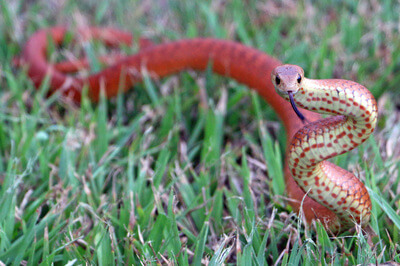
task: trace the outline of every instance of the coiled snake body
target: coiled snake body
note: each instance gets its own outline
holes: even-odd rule
[[[275,110],[283,122],[288,136],[288,152],[286,157],[285,176],[287,191],[294,209],[298,212],[302,206],[306,220],[310,222],[314,219],[318,219],[334,233],[348,228],[357,223],[364,225],[369,221],[371,202],[366,188],[354,175],[325,160],[339,154],[347,152],[366,140],[373,131],[377,120],[377,109],[375,100],[368,90],[355,82],[340,80],[317,80],[305,79],[302,68],[291,65],[281,66],[279,61],[259,51],[235,42],[212,39],[200,39],[184,40],[158,45],[149,45],[133,56],[117,57],[118,61],[101,71],[86,78],[76,78],[66,73],[87,67],[85,60],[55,64],[49,63],[46,57],[47,41],[50,35],[56,44],[61,44],[67,30],[61,26],[38,31],[29,39],[24,48],[20,61],[28,64],[28,73],[35,85],[39,86],[48,74],[51,91],[62,90],[63,94],[76,100],[80,100],[82,87],[87,83],[89,90],[89,95],[94,101],[98,100],[101,88],[110,97],[116,95],[121,87],[128,89],[142,78],[142,70],[146,69],[150,74],[161,77],[186,69],[205,70],[211,61],[213,71],[222,75],[231,77],[257,91]],[[81,36],[99,38],[109,45],[131,44],[131,35],[125,32],[108,28],[86,28],[79,30]],[[313,112],[336,115],[321,120],[319,115]],[[290,100],[296,111],[292,110],[289,102],[283,99]],[[302,121],[295,114],[309,123],[304,126]],[[296,105],[304,109],[297,110]]]

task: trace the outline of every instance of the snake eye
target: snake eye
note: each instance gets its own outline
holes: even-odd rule
[[[302,79],[300,75],[298,75],[297,81],[300,85]]]
[[[280,79],[277,75],[275,78],[275,82],[278,86],[279,85],[281,80]]]

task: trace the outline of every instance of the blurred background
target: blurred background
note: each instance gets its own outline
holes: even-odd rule
[[[279,1],[233,0],[180,1],[174,0],[91,0],[85,1],[51,0],[0,0],[0,88],[0,260],[5,263],[30,264],[44,263],[77,264],[188,264],[251,263],[261,265],[277,263],[308,264],[318,263],[357,264],[399,260],[399,218],[398,213],[399,189],[400,89],[400,1],[290,0]],[[285,140],[282,127],[273,111],[253,92],[233,81],[208,73],[195,73],[191,71],[160,80],[146,79],[132,91],[96,105],[84,98],[81,105],[54,97],[46,98],[46,84],[36,92],[24,69],[14,67],[11,60],[19,54],[28,37],[39,29],[58,25],[70,27],[72,34],[76,28],[87,26],[111,26],[133,33],[135,39],[144,37],[158,43],[185,38],[208,37],[232,40],[254,47],[287,63],[301,65],[309,78],[341,78],[354,80],[369,88],[379,102],[380,119],[375,134],[363,147],[334,159],[335,163],[356,173],[383,201],[374,205],[371,227],[375,235],[351,234],[333,239],[319,226],[316,232],[304,227],[292,212],[285,197],[282,169]],[[55,61],[74,58],[86,54],[104,54],[110,51],[100,43],[74,43],[67,40],[63,48],[52,47],[48,57]],[[138,44],[120,48],[128,55],[139,51]]]

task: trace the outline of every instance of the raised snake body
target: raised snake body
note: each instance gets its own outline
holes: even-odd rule
[[[151,75],[162,77],[186,69],[205,70],[211,61],[213,72],[230,77],[256,90],[275,110],[283,122],[288,136],[288,150],[285,169],[286,187],[291,204],[297,213],[302,205],[305,218],[309,222],[317,218],[334,233],[352,227],[355,222],[364,225],[369,221],[371,202],[366,188],[354,175],[325,160],[339,154],[349,151],[367,139],[374,129],[377,117],[377,111],[375,99],[367,89],[354,82],[342,80],[313,80],[304,78],[303,69],[290,65],[281,66],[280,62],[266,54],[238,43],[213,39],[202,39],[182,40],[165,44],[151,46],[142,50],[137,54],[125,57],[117,56],[117,62],[101,71],[86,78],[77,78],[63,73],[86,67],[85,61],[67,62],[57,65],[49,63],[46,57],[48,35],[52,37],[56,44],[61,44],[67,29],[62,27],[57,27],[39,31],[30,38],[24,48],[21,61],[28,65],[28,73],[35,85],[39,86],[48,74],[50,78],[50,87],[53,92],[61,89],[63,94],[80,101],[82,87],[88,83],[90,97],[96,102],[102,88],[108,97],[116,95],[121,87],[127,89],[142,79],[142,70],[146,69]],[[79,30],[82,36],[102,39],[107,45],[117,45],[121,43],[131,44],[131,34],[122,31],[106,28],[88,28]],[[309,123],[305,127],[285,99],[289,99],[288,92],[293,96],[294,104],[303,108],[299,110]],[[319,115],[314,112],[338,115],[321,120]]]

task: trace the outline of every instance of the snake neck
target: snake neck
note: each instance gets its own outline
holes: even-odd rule
[[[339,231],[352,226],[356,223],[367,223],[370,215],[371,202],[365,186],[352,174],[325,160],[353,149],[366,140],[373,131],[377,120],[377,112],[375,99],[366,88],[352,81],[340,80],[320,80],[304,79],[303,85],[294,97],[297,105],[305,109],[319,113],[335,115],[316,122],[308,124],[296,133],[289,148],[288,160],[289,168],[296,183],[313,199],[336,213],[338,219],[334,222],[333,231]],[[332,168],[336,168],[336,174],[332,174]],[[333,221],[322,221],[331,223]]]

